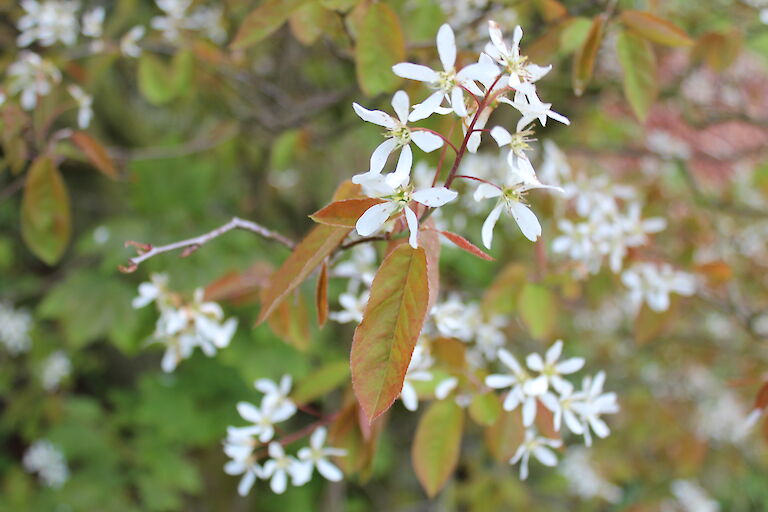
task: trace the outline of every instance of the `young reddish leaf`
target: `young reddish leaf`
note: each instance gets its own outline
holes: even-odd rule
[[[304,299],[301,293],[297,292],[293,298],[289,297],[288,299],[281,302],[268,320],[268,324],[275,334],[285,342],[302,351],[308,350],[310,340],[309,321],[306,301]]]
[[[565,6],[557,0],[536,0],[535,4],[545,22],[551,23],[567,16],[568,12]]]
[[[709,32],[702,35],[698,38],[694,52],[695,57],[704,61],[709,67],[718,72],[722,72],[735,62],[741,51],[744,43],[743,35],[735,28],[727,32]]]
[[[620,19],[622,23],[639,35],[653,42],[668,46],[689,46],[693,44],[693,40],[681,29],[667,20],[661,18],[645,11],[629,10],[622,12]]]
[[[623,88],[624,94],[631,106],[635,115],[641,122],[645,121],[648,111],[656,99],[658,91],[656,75],[656,60],[650,42],[628,31],[621,31],[618,36],[616,47],[619,61],[623,71]]]
[[[268,286],[262,295],[262,304],[260,313],[256,323],[259,324],[266,320],[289,293],[302,283],[344,240],[351,229],[320,225],[314,228],[296,247],[280,268],[273,275]],[[348,181],[341,184],[337,190],[334,199],[339,200],[353,197],[359,193],[359,187]]]
[[[586,39],[575,55],[572,73],[572,82],[575,94],[579,96],[581,95],[591,79],[597,54],[603,38],[603,31],[606,18],[604,13],[595,17],[592,22],[592,25]]]
[[[328,298],[328,267],[327,262],[324,262],[321,268],[317,283],[316,294],[316,304],[318,320],[319,327],[323,327],[327,320],[329,311]]]
[[[514,454],[518,447],[523,442],[525,429],[522,423],[522,417],[519,411],[506,411],[502,410],[494,424],[485,430],[485,440],[491,454],[500,462],[507,462]]]
[[[350,400],[342,408],[339,414],[329,429],[329,445],[347,450],[347,456],[339,457],[336,461],[340,468],[346,473],[361,472],[363,480],[370,472],[379,437],[384,425],[383,417],[371,424],[367,439],[363,434],[360,428],[359,416],[360,410],[358,405],[354,400]]]
[[[26,179],[21,207],[21,232],[24,242],[35,255],[50,266],[56,263],[62,256],[71,236],[71,216],[69,196],[64,182],[52,159],[47,156],[40,156],[32,163]]]
[[[441,231],[439,232],[455,245],[464,250],[476,256],[489,261],[494,261],[494,258],[460,235],[447,231]]]
[[[412,461],[417,476],[422,486],[430,498],[435,496],[445,484],[456,468],[458,462],[464,421],[464,412],[453,400],[434,401],[421,417],[416,432],[412,448]]]
[[[356,199],[349,199],[333,202],[309,216],[311,219],[318,223],[333,226],[354,228],[361,215],[371,207],[385,201],[375,198],[360,198]]]
[[[755,400],[754,409],[764,410],[768,405],[768,382],[765,382],[759,390]]]
[[[469,414],[473,421],[479,425],[484,426],[490,426],[495,423],[502,411],[501,403],[498,396],[492,392],[474,394],[469,407]]]
[[[392,73],[392,66],[405,60],[405,42],[399,18],[394,10],[384,2],[371,4],[364,17],[358,32],[355,56],[358,83],[365,94],[371,96],[391,91],[399,84],[401,79]]]
[[[440,286],[440,271],[439,266],[441,245],[438,233],[434,228],[434,219],[428,219],[426,224],[429,229],[422,229],[419,234],[419,245],[424,248],[426,253],[427,265],[427,271],[429,290],[429,297],[428,312],[436,303],[438,298]]]
[[[312,0],[265,0],[247,15],[237,32],[234,40],[231,44],[231,49],[244,49],[254,45],[262,40],[278,29],[286,22],[293,12]]]
[[[214,302],[229,301],[238,305],[248,304],[258,301],[258,292],[269,283],[269,279],[274,270],[272,266],[265,262],[258,262],[243,272],[229,272],[211,283],[205,289],[205,300]]]
[[[426,316],[429,297],[426,254],[423,248],[412,249],[407,243],[395,248],[384,260],[373,281],[369,300],[365,308],[363,319],[355,331],[351,352],[351,367],[353,388],[358,401],[370,422],[389,408],[400,393],[407,368]]]
[[[118,179],[118,173],[113,161],[102,144],[85,132],[81,131],[75,131],[72,135],[72,140],[85,155],[94,167],[110,178],[114,179]]]
[[[305,404],[325,395],[343,384],[349,378],[349,364],[347,360],[339,360],[326,364],[299,381],[291,395],[292,400],[298,404]]]

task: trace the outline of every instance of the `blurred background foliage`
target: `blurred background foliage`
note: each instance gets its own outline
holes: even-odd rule
[[[760,20],[760,1],[530,1],[360,0],[308,2],[254,42],[235,35],[258,2],[220,1],[226,38],[219,44],[192,32],[173,45],[151,30],[140,42],[143,52],[136,60],[111,50],[87,56],[81,45],[41,49],[65,74],[94,96],[95,117],[88,131],[114,163],[98,165],[71,139],[52,136],[76,125],[66,88],[57,87],[30,113],[9,101],[3,108],[3,167],[0,178],[0,300],[32,314],[31,349],[22,355],[0,350],[0,510],[360,510],[657,510],[670,505],[672,479],[694,479],[729,512],[767,509],[765,435],[734,441],[722,429],[748,412],[765,374],[768,295],[765,282],[768,113],[768,26]],[[650,215],[665,215],[672,226],[648,250],[704,277],[708,293],[673,305],[669,313],[611,317],[622,293],[617,277],[607,272],[578,281],[558,259],[542,264],[512,224],[494,247],[495,262],[483,262],[457,249],[443,249],[443,290],[456,290],[510,316],[509,345],[522,354],[560,336],[595,369],[604,368],[623,408],[612,420],[613,436],[595,445],[589,455],[604,477],[624,490],[618,503],[574,496],[563,473],[535,468],[530,481],[519,483],[515,469],[488,456],[479,426],[468,426],[458,473],[439,497],[427,501],[411,470],[409,449],[417,417],[395,406],[368,470],[338,485],[317,481],[277,497],[258,486],[246,499],[236,496],[236,479],[222,473],[225,426],[238,423],[235,402],[254,399],[253,379],[290,373],[299,382],[315,370],[347,360],[352,330],[348,326],[307,324],[306,344],[283,340],[267,325],[251,328],[259,308],[254,301],[217,297],[241,323],[232,344],[211,359],[197,353],[170,375],[160,371],[161,348],[146,344],[156,318],[154,312],[130,308],[138,284],[152,272],[168,272],[172,289],[188,294],[225,276],[241,276],[256,264],[280,265],[289,251],[246,232],[230,232],[184,259],[170,253],[145,262],[133,275],[116,271],[134,253],[123,245],[128,239],[160,245],[202,233],[239,215],[298,239],[313,225],[307,215],[326,204],[338,183],[363,170],[380,134],[354,116],[351,101],[387,109],[391,91],[408,85],[390,73],[390,65],[406,58],[433,62],[435,32],[444,21],[452,23],[464,48],[477,51],[486,39],[485,21],[492,16],[509,32],[518,22],[525,30],[524,50],[535,63],[555,65],[540,87],[543,95],[571,119],[573,128],[547,127],[537,137],[555,140],[576,166],[640,187]],[[71,236],[43,234],[30,245],[62,246],[60,257],[38,257],[22,239],[22,198],[30,163],[49,148],[68,192],[70,219],[53,205],[33,204],[32,209],[52,208],[71,228]],[[652,68],[623,71],[647,74],[628,86],[616,55],[622,11],[647,10],[679,26],[690,39],[681,46],[651,45]],[[60,489],[45,488],[20,465],[25,449],[39,437],[52,441],[66,455],[71,477]],[[152,0],[108,1],[103,37],[111,42],[160,13]],[[0,1],[0,69],[16,60],[18,5]],[[55,390],[44,389],[39,376],[45,359],[59,349],[71,359],[72,371]],[[603,37],[595,42],[594,69],[584,69],[584,47],[596,18],[611,15]],[[703,266],[696,252],[717,242],[731,249]],[[539,199],[546,239],[556,226],[547,220],[559,199]],[[756,230],[755,253],[746,254],[734,241],[748,228]],[[469,217],[461,234],[478,243],[482,217]],[[331,411],[343,402],[337,390],[319,400]],[[313,279],[301,288],[313,318]],[[431,119],[425,126],[448,131],[449,120]],[[680,140],[687,150],[671,156],[667,148]],[[45,130],[46,119],[63,107],[67,110]],[[332,304],[344,285],[331,281]],[[517,120],[499,116],[494,123],[510,126]],[[420,156],[435,166],[437,154]]]

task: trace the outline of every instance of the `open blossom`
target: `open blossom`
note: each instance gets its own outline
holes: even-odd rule
[[[342,293],[339,297],[339,302],[343,309],[341,311],[328,313],[330,319],[340,323],[348,323],[353,322],[358,323],[362,322],[364,309],[369,299],[370,294],[367,290],[358,295],[347,293]]]
[[[289,417],[296,413],[297,407],[289,397],[292,384],[292,377],[286,374],[281,377],[279,384],[269,379],[258,379],[254,384],[255,388],[264,394],[262,401],[263,408],[274,411],[274,415]]]
[[[529,393],[538,395],[546,392],[551,384],[558,391],[565,389],[568,384],[561,376],[573,373],[579,370],[584,366],[585,360],[580,357],[571,358],[561,362],[558,361],[562,353],[563,344],[562,340],[557,340],[547,351],[543,359],[538,353],[529,354],[526,359],[526,364],[530,370],[541,373],[538,377],[526,383],[527,388],[536,392],[529,391]]]
[[[447,112],[453,111],[460,117],[464,117],[468,114],[465,104],[463,87],[475,94],[482,96],[482,92],[473,81],[498,75],[498,69],[492,63],[485,61],[468,65],[459,71],[455,68],[457,52],[454,33],[449,25],[445,24],[440,27],[437,36],[437,49],[444,71],[436,71],[426,66],[410,63],[400,63],[393,66],[393,72],[400,77],[427,83],[433,89],[437,89],[423,102],[415,106],[408,119],[412,121],[422,120],[437,112],[445,113],[441,106],[445,100],[452,106]]]
[[[533,377],[523,368],[512,354],[505,349],[498,349],[498,360],[513,372],[510,374],[491,374],[486,377],[485,384],[489,387],[496,389],[509,389],[502,405],[504,410],[512,411],[522,404],[522,411],[523,423],[526,427],[532,425],[535,419],[537,407],[536,402],[537,397],[546,391],[541,386],[537,387],[528,385]]]
[[[23,455],[23,465],[26,471],[30,473],[37,473],[43,484],[52,488],[60,488],[69,478],[69,471],[66,459],[60,450],[49,441],[41,439],[32,444]]]
[[[583,432],[586,446],[591,446],[592,442],[591,432],[595,433],[599,438],[606,438],[610,433],[610,429],[601,417],[605,414],[612,414],[619,411],[615,392],[603,393],[603,387],[605,379],[605,373],[601,371],[593,377],[583,378],[581,394],[583,399],[572,404],[573,409],[579,414],[584,427]]]
[[[313,433],[310,438],[309,447],[305,447],[300,449],[297,454],[300,461],[309,464],[310,468],[314,467],[325,478],[331,481],[340,481],[343,477],[342,471],[327,458],[332,457],[347,456],[347,451],[343,449],[328,447],[324,446],[327,435],[327,429],[324,427],[319,427]]]
[[[485,246],[490,249],[493,237],[493,229],[501,214],[505,210],[512,215],[525,237],[532,241],[536,241],[541,234],[541,226],[535,215],[523,201],[526,193],[534,189],[545,189],[562,190],[557,187],[542,184],[536,176],[532,166],[526,158],[514,158],[508,176],[506,184],[501,187],[487,183],[480,184],[474,194],[474,200],[479,201],[491,198],[498,198],[497,205],[491,210],[482,227],[482,239]]]
[[[363,213],[356,223],[357,233],[361,236],[368,236],[380,230],[392,214],[404,212],[407,225],[410,232],[409,243],[415,249],[418,245],[417,239],[419,226],[416,215],[408,204],[413,201],[429,207],[440,207],[456,198],[458,193],[443,187],[433,187],[414,191],[412,186],[408,184],[408,175],[404,176],[402,181],[391,185],[383,175],[372,175],[362,182],[365,191],[369,196],[384,199],[384,201],[371,207]]]
[[[353,108],[361,119],[387,129],[386,138],[374,151],[370,160],[370,167],[367,173],[355,176],[352,181],[359,184],[364,177],[380,174],[386,163],[388,157],[396,148],[401,148],[401,153],[398,160],[396,172],[391,175],[388,183],[392,185],[410,174],[413,158],[410,143],[412,142],[425,152],[431,152],[443,146],[443,140],[438,136],[427,131],[419,130],[413,130],[407,126],[410,104],[409,96],[403,91],[397,91],[392,98],[392,106],[397,116],[396,118],[382,111],[366,109],[357,103],[353,103]]]
[[[265,443],[271,441],[274,436],[274,425],[290,418],[294,414],[286,409],[271,407],[262,400],[262,407],[257,407],[249,402],[239,402],[237,405],[238,412],[242,418],[254,424],[252,435],[257,436],[260,442]]]
[[[331,273],[332,277],[341,277],[346,278],[356,285],[360,283],[370,287],[373,281],[377,268],[376,264],[377,260],[377,254],[375,248],[370,245],[360,244],[353,247],[350,251],[350,259],[345,261],[340,262],[333,267]],[[355,291],[358,287],[350,285],[350,288]]]
[[[282,494],[287,488],[288,477],[291,477],[293,485],[298,486],[303,485],[311,479],[311,465],[298,461],[294,456],[286,455],[282,445],[276,441],[269,444],[268,451],[270,459],[265,462],[262,468],[262,476],[266,479],[270,479],[270,486],[273,492],[277,494]]]
[[[82,26],[81,30],[83,35],[87,37],[98,38],[102,36],[103,30],[103,23],[105,18],[106,10],[103,6],[99,6],[84,13],[82,17]]]
[[[411,381],[431,381],[433,376],[430,370],[433,364],[433,360],[426,347],[421,340],[415,347],[404,380],[400,398],[406,408],[410,411],[416,411],[418,408],[418,395]]]
[[[21,33],[17,40],[18,47],[26,47],[37,41],[42,46],[51,46],[60,41],[69,47],[75,44],[78,34],[78,26],[77,11],[79,7],[79,2],[68,0],[48,0],[41,2],[34,0],[23,0],[19,3],[26,13],[19,19],[17,26]]]
[[[10,303],[0,302],[0,341],[11,355],[17,355],[21,353],[26,352],[30,349],[32,342],[30,335],[30,331],[32,327],[32,317],[29,312],[23,309],[15,309]]]
[[[518,110],[519,110],[522,116],[517,125],[517,132],[521,131],[535,120],[538,119],[542,126],[546,126],[546,121],[548,117],[569,126],[571,122],[564,116],[556,112],[551,110],[552,103],[543,103],[538,97],[535,86],[529,83],[524,83],[516,86],[516,92],[513,100],[509,103]]]
[[[588,449],[581,447],[575,447],[568,450],[560,465],[560,471],[568,480],[571,493],[586,499],[598,497],[612,503],[617,503],[621,500],[623,493],[621,488],[611,483],[598,473],[589,460]]]
[[[128,57],[137,58],[141,55],[142,50],[138,43],[144,36],[146,32],[146,28],[141,25],[136,25],[127,32],[120,40],[120,49],[122,54]]]
[[[622,273],[622,281],[629,289],[629,300],[632,307],[638,309],[644,300],[651,309],[658,312],[665,311],[669,308],[670,303],[669,294],[674,293],[685,296],[693,295],[695,291],[695,280],[692,274],[674,270],[669,264],[637,263]]]
[[[9,81],[8,90],[11,96],[21,92],[21,106],[26,110],[31,110],[35,108],[38,96],[45,96],[50,93],[54,84],[58,84],[61,80],[61,72],[49,61],[30,51],[23,51],[18,54],[18,59],[8,67],[7,72]]]
[[[551,70],[551,65],[544,67],[528,62],[528,57],[520,55],[519,45],[523,35],[522,27],[518,26],[514,29],[512,46],[508,46],[505,42],[499,25],[495,21],[489,20],[489,33],[491,42],[486,45],[485,52],[501,66],[503,72],[509,75],[508,80],[509,87],[515,87],[522,83],[533,83],[540,79]]]
[[[564,421],[569,430],[575,434],[580,435],[584,433],[584,426],[579,418],[574,406],[582,400],[583,396],[582,392],[574,392],[574,386],[565,380],[558,391],[559,395],[549,392],[543,394],[540,398],[541,402],[553,413],[553,424],[555,431],[560,431],[561,426]]]
[[[75,100],[78,106],[78,125],[80,129],[86,129],[90,124],[93,114],[92,105],[93,97],[85,93],[82,88],[76,85],[70,85],[67,90]]]
[[[516,452],[509,462],[514,465],[520,461],[520,479],[523,480],[527,479],[529,472],[528,465],[531,455],[541,463],[547,466],[553,467],[557,465],[557,458],[551,448],[558,448],[562,445],[562,441],[558,439],[551,439],[543,437],[537,435],[534,429],[528,428],[525,433],[525,437],[523,442],[518,448]]]

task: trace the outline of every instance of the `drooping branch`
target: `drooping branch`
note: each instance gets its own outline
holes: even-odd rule
[[[136,270],[141,263],[153,257],[163,253],[179,250],[183,250],[181,257],[189,256],[203,245],[220,236],[234,229],[241,229],[255,233],[265,238],[274,240],[291,249],[296,245],[293,241],[281,234],[270,230],[254,222],[234,217],[229,222],[209,232],[199,236],[162,246],[153,247],[152,245],[129,241],[124,245],[136,247],[139,254],[135,257],[128,260],[128,264],[118,268],[123,272],[130,273]]]

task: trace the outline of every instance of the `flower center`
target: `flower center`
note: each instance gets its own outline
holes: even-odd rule
[[[456,84],[456,74],[454,70],[447,70],[449,71],[438,72],[438,78],[437,85],[439,89],[446,93],[450,93]]]
[[[397,123],[395,127],[389,130],[386,134],[386,136],[395,139],[399,147],[400,146],[404,146],[410,143],[411,139],[411,131],[406,125],[401,123]]]

